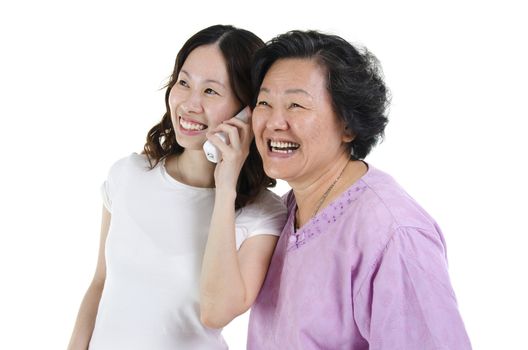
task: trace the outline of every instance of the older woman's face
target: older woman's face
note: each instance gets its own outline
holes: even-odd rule
[[[291,183],[298,183],[318,177],[340,156],[347,152],[345,142],[351,141],[351,137],[346,133],[344,124],[334,113],[330,96],[326,88],[325,70],[312,59],[282,59],[275,62],[268,71],[262,83],[252,118],[257,147],[262,157],[265,171],[270,177],[283,179]]]

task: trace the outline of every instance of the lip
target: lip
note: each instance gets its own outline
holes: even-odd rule
[[[206,133],[208,129],[207,124],[205,129],[199,130],[188,130],[183,128],[180,122],[180,118],[181,119],[188,122],[205,125],[205,124],[199,122],[190,118],[183,118],[182,116],[178,116],[178,129],[181,134],[189,136],[193,136]]]
[[[290,153],[287,153],[273,152],[266,146],[267,147],[267,151],[266,153],[267,157],[277,159],[285,159],[294,157],[296,155],[297,151],[294,151]]]

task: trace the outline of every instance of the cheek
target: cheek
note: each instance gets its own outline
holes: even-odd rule
[[[189,91],[182,89],[182,87],[176,84],[171,88],[168,99],[169,105],[173,108],[180,104],[187,98],[188,98],[188,92]]]
[[[293,118],[290,124],[291,128],[296,131],[295,132],[298,137],[301,138],[302,142],[306,144],[310,144],[314,143],[317,145],[321,144],[327,141],[325,135],[326,130],[324,125],[317,121],[317,118]]]
[[[252,120],[252,128],[255,135],[259,135],[264,129],[266,120],[266,118],[260,111],[256,110],[254,110],[251,118]]]
[[[168,104],[170,112],[171,120],[174,125],[176,124],[177,115],[177,111],[176,109],[179,102],[178,96],[174,92],[174,88],[169,95],[168,100]]]
[[[264,139],[264,134],[266,130],[267,121],[268,119],[265,114],[253,112],[252,117],[252,128],[255,139],[256,144],[260,152],[265,152],[267,149],[267,145]]]
[[[178,105],[179,101],[177,94],[173,93],[174,90],[172,90],[168,98],[168,103],[171,113],[171,114],[175,113],[176,106]]]
[[[215,107],[211,108],[207,108],[205,105],[204,109],[205,113],[208,117],[208,121],[209,127],[215,127],[222,123],[225,120],[229,119],[228,112],[223,108],[219,108]]]
[[[209,125],[214,127],[218,125],[224,121],[229,119],[233,117],[238,111],[238,105],[235,101],[229,100],[220,102],[218,101],[203,102],[203,107],[205,112],[208,117]]]

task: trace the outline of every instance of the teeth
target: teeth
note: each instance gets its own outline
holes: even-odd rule
[[[286,153],[291,153],[294,151],[291,149],[284,150],[273,148],[272,151],[274,152],[288,154]]]
[[[203,130],[207,127],[205,125],[191,122],[183,120],[184,119],[180,118],[180,124],[184,129],[189,130]]]
[[[291,142],[273,141],[270,140],[269,144],[272,152],[283,153],[283,154],[292,153],[292,152],[300,147],[300,145],[296,143]]]
[[[300,147],[300,145],[295,143],[290,142],[274,141],[270,141],[270,145],[272,148],[279,149],[296,149]]]

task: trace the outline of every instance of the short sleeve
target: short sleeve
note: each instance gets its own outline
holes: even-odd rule
[[[241,209],[235,220],[236,230],[236,241],[238,249],[244,240],[250,237],[262,234],[280,235],[284,226],[286,219],[287,211],[286,207],[281,198],[269,190],[265,190],[257,197],[256,201]]]
[[[396,230],[377,264],[369,281],[365,281],[355,302],[362,304],[358,309],[365,311],[357,320],[372,349],[424,349],[472,349],[458,309],[456,299],[449,279],[444,244],[439,232],[429,232],[421,229],[404,227]]]
[[[122,182],[124,173],[126,173],[127,166],[129,167],[132,157],[138,156],[134,153],[129,156],[118,160],[111,166],[108,172],[106,180],[101,184],[100,190],[104,206],[109,212],[112,212],[112,205],[118,192],[119,188],[118,184]]]
[[[100,189],[103,202],[105,208],[110,212],[112,212],[111,205],[111,198],[109,182],[108,180],[105,180],[101,186]]]

